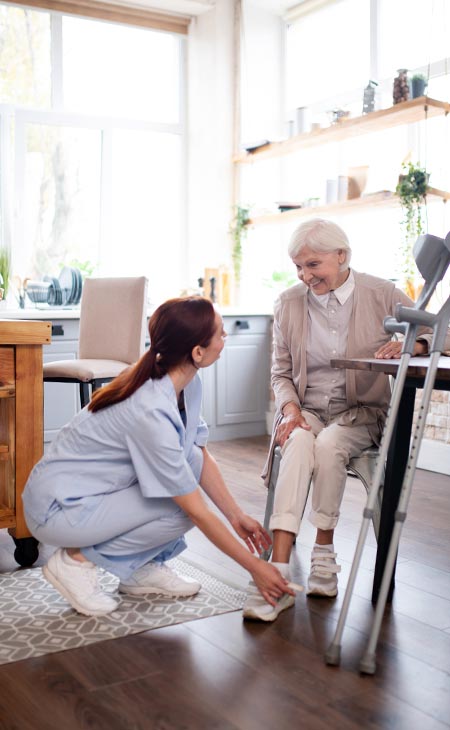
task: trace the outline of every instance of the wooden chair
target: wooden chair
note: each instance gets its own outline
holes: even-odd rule
[[[370,487],[375,472],[376,462],[378,455],[378,448],[374,446],[366,449],[362,452],[360,456],[351,458],[347,470],[349,474],[358,478],[363,484],[368,494]],[[269,532],[269,524],[273,509],[274,497],[279,471],[281,459],[281,448],[276,446],[274,452],[269,480],[264,521],[264,526]],[[382,489],[380,489],[378,495],[376,506],[374,510],[373,523],[374,531],[377,538],[378,538],[381,511],[382,493]],[[263,553],[262,557],[267,560],[271,557],[271,547]]]
[[[144,351],[146,329],[147,277],[121,277],[119,278],[89,278],[85,280],[81,302],[78,359],[48,362],[43,365],[43,378],[45,382],[79,383],[81,408],[90,401],[90,393],[112,380],[131,364],[137,361]]]

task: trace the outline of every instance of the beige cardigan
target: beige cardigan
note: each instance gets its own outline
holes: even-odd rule
[[[301,407],[307,383],[306,349],[308,324],[307,287],[302,282],[283,292],[275,303],[274,312],[272,375],[271,381],[275,396],[276,411],[269,455],[262,474],[266,484],[271,465],[274,446],[274,434],[282,416],[280,411],[287,402],[295,402]],[[390,281],[354,271],[355,285],[346,354],[347,358],[373,357],[382,344],[391,339],[391,335],[385,332],[383,323],[385,316],[394,316],[395,306],[399,303],[410,307],[414,302]],[[389,378],[384,374],[346,369],[346,395],[349,410],[342,414],[338,422],[344,424],[366,424],[376,444],[380,439],[390,398]],[[432,338],[431,330],[422,329],[420,338],[430,343]],[[450,349],[450,334],[445,347]]]

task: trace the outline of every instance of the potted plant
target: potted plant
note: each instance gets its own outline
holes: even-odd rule
[[[421,205],[426,204],[426,196],[428,188],[429,174],[419,165],[410,162],[402,165],[403,173],[399,175],[399,179],[396,189],[404,215],[402,225],[404,234],[402,247],[400,251],[401,257],[401,265],[404,282],[409,294],[414,293],[414,279],[417,273],[414,259],[412,253],[412,247],[419,235],[423,232],[422,213]]]
[[[273,271],[272,274],[271,279],[263,279],[263,284],[274,291],[277,296],[281,292],[297,283],[298,283],[298,278],[293,272],[289,271]]]
[[[234,217],[229,229],[232,239],[232,256],[235,281],[238,286],[239,284],[241,276],[242,256],[242,245],[247,235],[248,229],[250,206],[242,206],[238,204],[234,206]]]
[[[3,290],[1,299],[6,299],[8,292],[10,279],[11,269],[11,254],[9,248],[4,246],[0,246],[0,288]]]
[[[423,74],[417,73],[412,76],[411,81],[411,86],[412,98],[416,98],[424,96],[426,90],[427,84],[427,78]]]

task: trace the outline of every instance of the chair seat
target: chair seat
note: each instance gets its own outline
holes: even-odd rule
[[[105,378],[113,378],[120,374],[124,369],[131,365],[128,363],[112,360],[90,359],[76,359],[74,360],[63,360],[44,363],[43,370],[44,381],[50,378],[65,378],[78,380],[82,382],[89,382],[93,380]]]

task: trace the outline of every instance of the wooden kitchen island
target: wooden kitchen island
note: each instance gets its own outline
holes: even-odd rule
[[[0,320],[0,528],[7,528],[16,543],[15,559],[22,566],[32,565],[38,556],[37,542],[30,534],[24,520],[21,496],[30,472],[43,453],[43,359],[42,346],[51,342],[51,322],[20,320]]]

